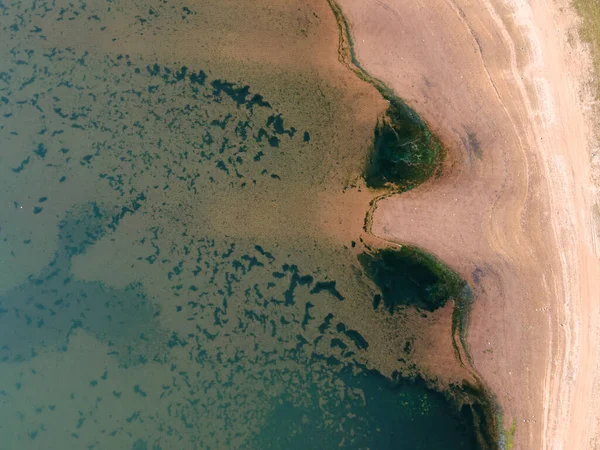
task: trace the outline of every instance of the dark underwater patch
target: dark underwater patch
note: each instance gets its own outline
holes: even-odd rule
[[[433,311],[443,306],[450,299],[457,299],[462,295],[466,285],[464,281],[456,274],[430,255],[414,247],[404,246],[400,249],[386,249],[363,253],[358,256],[359,261],[368,275],[381,291],[381,299],[374,298],[374,308],[378,307],[381,300],[391,314],[399,305],[415,306],[429,311]]]
[[[384,117],[378,121],[374,134],[373,148],[365,172],[365,179],[368,186],[375,188],[381,188],[389,184],[399,190],[407,190],[423,182],[433,175],[440,165],[443,154],[441,144],[415,112],[403,102],[395,97],[386,97],[391,102]]]

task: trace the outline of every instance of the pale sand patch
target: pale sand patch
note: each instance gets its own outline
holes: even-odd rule
[[[567,1],[495,2],[484,0],[435,0],[406,2],[399,0],[339,1],[351,25],[357,57],[366,70],[389,85],[419,113],[447,145],[450,153],[444,176],[410,192],[381,201],[374,217],[373,232],[386,239],[418,245],[440,257],[470,281],[477,295],[469,332],[470,346],[475,365],[494,392],[505,413],[505,426],[517,421],[515,448],[530,449],[594,448],[598,411],[598,301],[600,297],[600,271],[593,208],[598,192],[591,180],[592,149],[590,130],[592,102],[586,88],[591,66],[586,48],[568,37],[577,33],[577,20]]]

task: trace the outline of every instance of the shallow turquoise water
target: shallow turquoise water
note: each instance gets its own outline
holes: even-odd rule
[[[468,424],[441,395],[427,390],[421,382],[387,378],[377,371],[378,361],[370,352],[385,347],[385,326],[377,323],[386,312],[373,310],[372,299],[378,290],[365,279],[354,252],[307,227],[314,218],[313,201],[331,177],[323,138],[344,126],[332,108],[325,134],[320,117],[304,119],[299,112],[310,111],[322,85],[287,112],[267,92],[256,92],[244,82],[243,72],[231,83],[216,68],[185,65],[164,54],[150,57],[144,52],[121,53],[98,47],[90,37],[105,40],[119,11],[141,31],[159,33],[168,26],[201,14],[184,4],[54,3],[0,3],[2,31],[0,78],[1,199],[0,382],[0,449],[94,448],[98,449],[345,448],[399,448],[404,449],[473,448]]]

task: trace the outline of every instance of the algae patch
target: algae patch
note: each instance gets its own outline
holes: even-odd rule
[[[365,271],[381,291],[383,303],[391,313],[400,305],[412,305],[432,312],[445,305],[448,300],[459,298],[464,291],[466,284],[459,276],[432,256],[416,248],[408,246],[402,246],[399,250],[389,248],[360,254],[358,258]]]
[[[340,35],[340,41],[338,51],[338,59],[361,79],[375,87],[389,104],[385,113],[376,126],[372,149],[363,174],[367,185],[372,188],[391,188],[396,191],[405,191],[411,189],[424,182],[432,176],[440,174],[444,156],[444,150],[440,141],[432,134],[427,125],[412,108],[405,103],[395,92],[378,79],[370,75],[360,64],[354,51],[354,44],[348,23],[339,6],[332,0],[328,1],[336,18]]]

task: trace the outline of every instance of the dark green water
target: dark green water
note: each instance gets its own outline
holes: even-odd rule
[[[370,280],[350,245],[329,237],[318,228],[318,197],[324,192],[339,191],[360,170],[369,146],[350,132],[359,127],[339,112],[346,108],[339,89],[311,73],[273,73],[274,67],[220,66],[216,45],[231,29],[209,30],[211,21],[219,21],[214,4],[94,2],[20,2],[0,1],[0,133],[1,149],[0,282],[0,449],[174,449],[279,448],[476,449],[468,411],[460,411],[441,394],[428,390],[422,381],[402,379],[395,369],[404,330],[395,330],[386,309],[373,310],[373,298],[388,292]],[[184,54],[158,49],[161,40],[176,34],[179,26],[198,33],[181,33],[179,42],[199,41],[199,49]],[[244,15],[244,3],[223,5],[230,13]],[[253,89],[264,78],[274,79],[272,88]],[[393,288],[404,289],[403,278]]]

